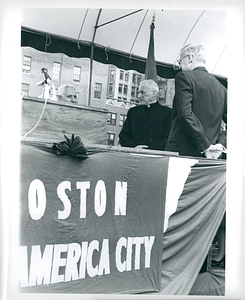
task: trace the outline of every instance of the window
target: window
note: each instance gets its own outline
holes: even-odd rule
[[[95,83],[94,98],[101,99],[102,85],[101,83]]]
[[[76,82],[80,82],[81,71],[81,67],[75,66],[74,66],[73,81]]]
[[[120,93],[122,93],[122,84],[119,84],[118,91]]]
[[[108,133],[108,145],[114,145],[115,141],[115,134],[113,133]]]
[[[129,77],[129,73],[127,71],[125,74],[125,81],[128,81]]]
[[[124,71],[122,70],[120,70],[120,79],[123,80],[124,75]]]
[[[141,80],[141,75],[138,75],[138,77],[137,81],[138,79],[137,83],[139,84]]]
[[[138,88],[136,87],[132,87],[131,90],[131,97],[138,97]]]
[[[132,81],[132,82],[136,84],[137,74],[133,74]]]
[[[136,88],[134,87],[132,87],[131,90],[131,96],[134,97],[135,97]]]
[[[21,86],[21,95],[24,96],[28,96],[29,92],[29,84],[22,83]]]
[[[128,88],[127,84],[126,86],[125,84],[124,87],[123,93],[126,94],[127,94]]]
[[[26,73],[30,74],[31,72],[31,57],[27,56],[24,56],[23,59],[22,72],[25,73]]]
[[[114,78],[114,69],[111,69],[110,74],[110,80],[113,80]]]
[[[113,96],[113,89],[114,85],[115,84],[111,83],[109,85],[109,96]]]
[[[115,113],[108,113],[108,124],[111,125],[116,125],[117,114]]]
[[[53,79],[60,79],[61,64],[56,62],[54,62],[53,67]]]
[[[126,119],[126,115],[121,115],[123,114],[120,115],[119,126],[123,126],[124,123]]]

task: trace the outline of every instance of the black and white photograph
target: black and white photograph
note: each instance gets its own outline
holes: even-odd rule
[[[57,299],[244,299],[244,276],[243,237],[244,129],[244,3],[228,2],[221,3],[156,1],[152,3],[86,2],[67,1],[55,3],[3,0],[0,4],[1,14],[0,68],[1,182],[1,255],[0,298],[4,300]]]

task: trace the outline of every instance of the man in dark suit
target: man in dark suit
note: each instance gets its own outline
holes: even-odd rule
[[[222,119],[227,124],[227,90],[214,76],[208,73],[205,67],[206,62],[205,57],[205,51],[202,45],[190,44],[181,49],[179,64],[182,71],[177,74],[175,80],[175,94],[173,104],[172,124],[167,144],[165,150],[179,152],[180,155],[199,157],[204,156],[208,158],[218,158],[225,149],[219,139]]]
[[[119,135],[119,141],[121,146],[128,147],[146,148],[156,150],[164,150],[166,145],[167,140],[171,125],[171,115],[172,111],[171,108],[163,106],[158,103],[159,89],[157,83],[150,79],[148,80],[143,80],[140,84],[138,93],[138,97],[140,100],[140,105],[130,108],[127,114],[127,117],[125,121],[121,131]]]

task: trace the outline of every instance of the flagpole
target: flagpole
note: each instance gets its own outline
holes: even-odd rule
[[[157,84],[157,74],[155,58],[154,49],[154,38],[155,20],[155,13],[154,13],[150,27],[150,38],[148,52],[145,70],[145,79],[151,79],[155,81]]]

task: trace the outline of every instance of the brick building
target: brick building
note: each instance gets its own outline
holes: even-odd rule
[[[86,58],[73,58],[61,53],[49,53],[41,52],[29,47],[22,47],[22,79],[21,92],[23,96],[38,97],[42,94],[42,87],[36,85],[43,80],[42,68],[47,68],[56,90],[63,84],[71,84],[76,88],[78,101],[78,105],[106,109],[108,110],[108,124],[107,128],[108,140],[108,144],[113,145],[118,145],[118,135],[120,131],[127,114],[127,110],[138,103],[137,94],[140,81],[144,79],[144,75],[132,70],[122,70],[112,65],[107,65],[93,61],[93,74],[91,84],[91,96],[89,100],[90,72],[90,59]],[[174,90],[174,79],[165,79],[159,78],[166,82],[165,89],[166,105],[171,107]]]

